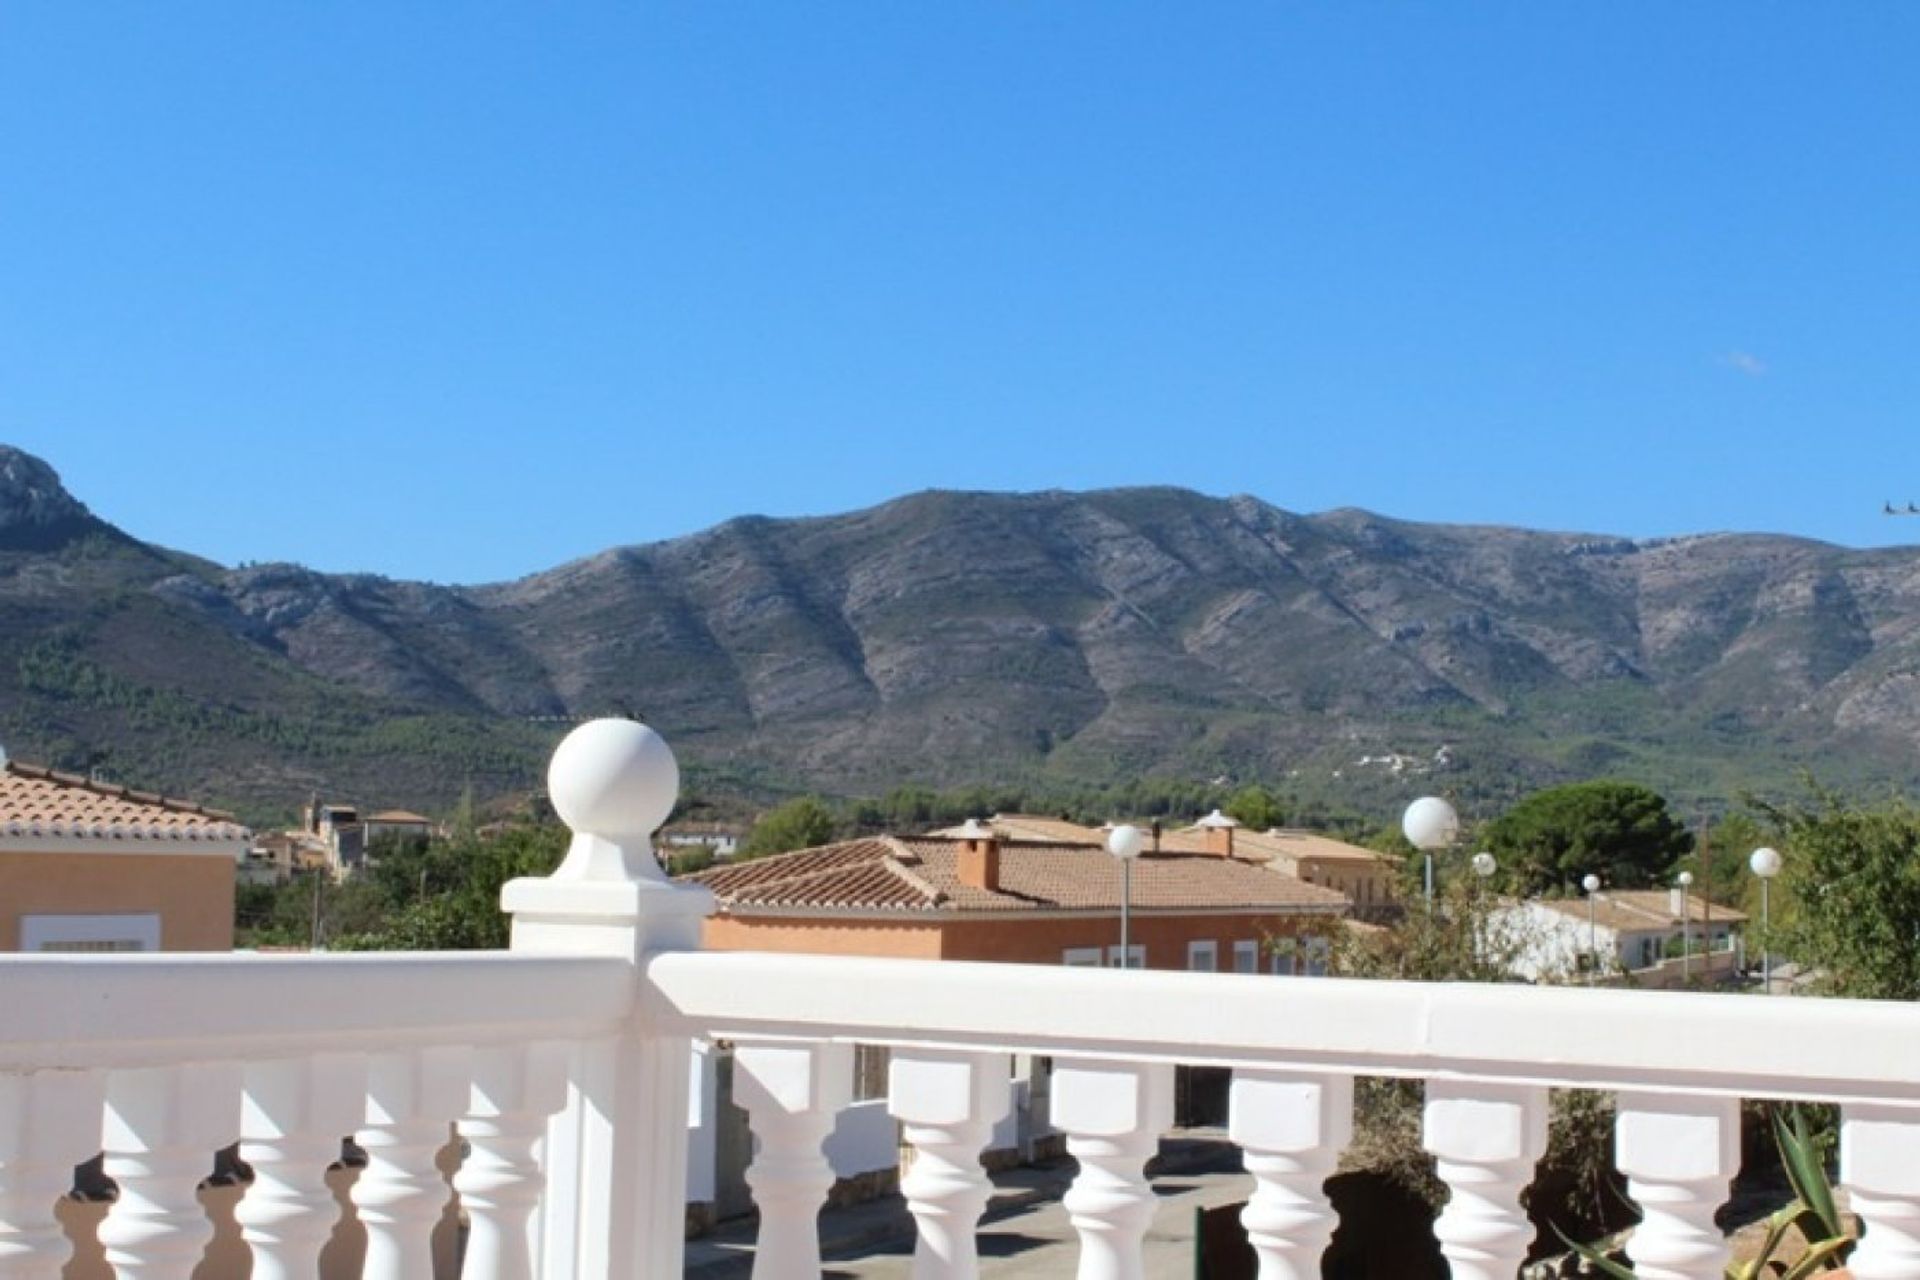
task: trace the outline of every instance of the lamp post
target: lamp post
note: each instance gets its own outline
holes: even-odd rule
[[[1144,848],[1144,835],[1138,828],[1130,825],[1121,825],[1113,828],[1107,839],[1107,851],[1121,862],[1122,882],[1120,923],[1120,968],[1130,968],[1129,932],[1130,927],[1131,867]]]
[[[1751,854],[1749,861],[1750,870],[1760,879],[1762,890],[1763,993],[1771,995],[1770,881],[1782,868],[1782,855],[1771,847],[1762,847]]]
[[[1582,879],[1582,886],[1588,896],[1590,932],[1589,947],[1589,985],[1594,984],[1597,979],[1598,960],[1596,907],[1597,903],[1597,892],[1601,885],[1601,880],[1597,875],[1590,873]]]
[[[1459,828],[1458,816],[1452,805],[1440,797],[1429,796],[1417,799],[1408,806],[1403,815],[1403,834],[1424,856],[1424,886],[1427,912],[1431,915],[1434,893],[1434,852],[1449,847],[1457,836]]]
[[[1681,871],[1676,879],[1682,893],[1680,900],[1683,928],[1683,982],[1690,978],[1690,918],[1691,912],[1690,889],[1695,880],[1691,871]]]

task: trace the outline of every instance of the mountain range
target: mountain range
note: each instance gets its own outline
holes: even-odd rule
[[[616,548],[508,583],[454,587],[270,563],[232,568],[144,542],[94,516],[38,457],[0,445],[0,740],[16,755],[278,815],[315,793],[440,809],[468,786],[481,796],[535,787],[543,757],[573,717],[636,713],[665,732],[703,790],[768,795],[798,787],[850,794],[978,782],[1109,783],[1138,775],[1260,781],[1382,813],[1420,790],[1445,789],[1483,806],[1547,781],[1602,775],[1636,777],[1701,806],[1789,785],[1803,767],[1844,785],[1912,783],[1920,737],[1920,549],[1854,550],[1786,536],[1726,534],[1656,540],[1403,522],[1357,510],[1296,515],[1249,496],[1217,498],[1171,488],[1029,493],[924,492],[846,515],[804,519],[742,517],[682,539]]]

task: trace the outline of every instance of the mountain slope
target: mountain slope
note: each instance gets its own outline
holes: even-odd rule
[[[737,519],[687,539],[611,550],[514,582],[463,589],[275,565],[229,570],[143,544],[91,517],[37,458],[0,450],[0,731],[11,748],[253,806],[297,804],[309,787],[348,788],[383,801],[442,805],[466,783],[484,791],[531,785],[558,718],[633,710],[664,729],[689,761],[742,778],[852,790],[1032,777],[1109,780],[1140,771],[1268,776],[1382,806],[1443,759],[1457,790],[1503,794],[1548,779],[1611,769],[1702,797],[1777,782],[1802,762],[1844,779],[1910,780],[1920,699],[1920,553],[1850,550],[1789,538],[1742,534],[1657,541],[1402,523],[1354,510],[1299,516],[1244,496],[1221,500],[1172,489],[1023,494],[922,493],[850,515],[804,520]]]

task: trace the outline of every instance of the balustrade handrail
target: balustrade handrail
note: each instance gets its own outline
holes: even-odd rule
[[[692,952],[656,954],[646,962],[642,1001],[649,1025],[686,1036],[850,1042],[1431,1079],[1469,1079],[1552,1086],[1824,1101],[1920,1104],[1920,1007],[1900,1003],[1556,987],[1112,970],[779,954]]]
[[[582,1039],[613,1032],[631,1017],[637,992],[633,965],[617,958],[552,956],[505,952],[262,955],[198,954],[0,956],[0,1008],[4,1008],[5,1035],[0,1040],[0,1071],[157,1066],[199,1061],[251,1061],[323,1052],[382,1051],[413,1046]]]

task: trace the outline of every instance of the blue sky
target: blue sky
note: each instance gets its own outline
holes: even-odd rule
[[[1856,545],[1920,539],[1920,522],[1883,519],[1881,501],[1920,499],[1920,6],[1897,4],[572,4],[23,3],[0,7],[0,438],[46,456],[95,511],[141,536],[226,561],[279,559],[453,582],[511,577],[610,545],[680,535],[740,513],[832,513],[927,487],[1036,489],[1167,483],[1309,511],[1354,504],[1405,518],[1660,534],[1727,529],[1784,530]]]

